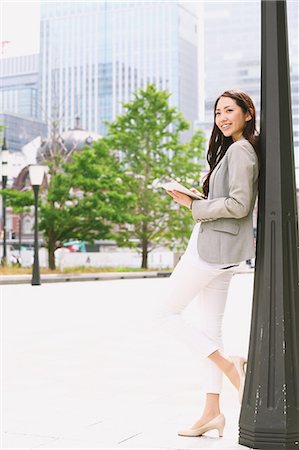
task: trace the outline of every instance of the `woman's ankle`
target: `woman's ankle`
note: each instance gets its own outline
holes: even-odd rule
[[[206,401],[203,412],[202,416],[211,419],[219,415],[220,411],[219,394],[210,393],[206,393]]]
[[[202,415],[202,417],[205,417],[211,419],[218,416],[221,412],[219,407],[218,409],[209,410],[205,410]]]

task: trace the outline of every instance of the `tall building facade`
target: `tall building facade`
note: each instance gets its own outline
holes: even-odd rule
[[[38,87],[38,54],[37,54],[6,58],[1,58],[0,71],[0,112],[5,113],[12,113],[27,117],[34,118],[38,118],[38,97],[37,93]]]
[[[23,147],[31,141],[37,137],[45,138],[47,135],[47,128],[46,124],[34,118],[18,115],[20,114],[4,113],[0,113],[0,124],[5,126],[5,134],[7,146],[10,153],[21,152]]]
[[[199,122],[198,126],[206,129],[207,137],[210,134],[213,122],[213,111],[215,99],[226,89],[241,89],[248,93],[253,99],[257,110],[257,117],[259,125],[260,101],[261,63],[261,8],[260,1],[251,0],[244,2],[234,2],[222,1],[204,2],[204,47],[205,83],[204,87],[205,105],[205,118]],[[292,107],[294,140],[296,172],[298,187],[299,185],[299,65],[298,61],[299,53],[299,39],[298,35],[299,15],[299,5],[297,1],[287,0],[287,13],[289,46],[290,68]]]
[[[1,58],[0,65],[0,124],[5,126],[5,132],[6,141],[9,152],[9,169],[8,178],[10,183],[12,178],[16,177],[21,169],[26,163],[25,157],[22,151],[23,147],[31,141],[39,136],[42,138],[47,136],[47,125],[39,120],[38,115],[38,68],[39,54],[34,54],[15,57]]]
[[[96,2],[70,2],[41,3],[40,77],[39,81],[42,118],[47,121],[56,116],[61,130],[74,127],[76,115],[80,117],[83,128],[105,134],[105,126],[103,120],[111,121],[122,112],[122,103],[132,99],[132,94],[149,83],[153,83],[160,89],[165,89],[171,93],[170,104],[177,107],[191,123],[197,119],[198,105],[198,64],[197,60],[198,38],[197,9],[194,3],[174,1],[163,2],[145,1],[126,1],[116,2],[107,0]]]

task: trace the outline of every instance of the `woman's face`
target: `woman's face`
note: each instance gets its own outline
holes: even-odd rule
[[[241,138],[246,122],[251,119],[249,112],[245,114],[240,106],[238,106],[235,100],[229,97],[220,97],[220,98],[216,106],[215,117],[215,122],[217,126],[221,131],[225,137],[232,137],[233,141],[236,141]]]

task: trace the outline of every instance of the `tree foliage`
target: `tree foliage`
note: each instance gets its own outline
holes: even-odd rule
[[[182,144],[182,133],[189,129],[189,125],[178,110],[170,105],[170,94],[156,89],[155,85],[148,85],[145,90],[139,89],[130,103],[124,103],[124,114],[117,117],[113,123],[108,124],[108,134],[90,147],[86,147],[80,152],[72,151],[70,158],[58,137],[56,121],[53,128],[50,152],[43,162],[49,167],[48,186],[40,193],[40,221],[39,228],[43,233],[48,250],[50,268],[55,269],[55,250],[66,242],[73,239],[91,242],[98,239],[115,239],[119,245],[135,247],[142,253],[142,267],[146,268],[148,263],[148,253],[156,247],[164,245],[178,252],[185,246],[190,234],[193,223],[192,215],[186,208],[178,206],[162,188],[157,188],[157,181],[164,177],[174,177],[188,186],[198,186],[201,160],[204,148],[204,139],[200,131],[195,133],[189,142]],[[22,202],[33,204],[32,192],[24,194],[13,194],[10,201],[23,208]]]
[[[97,239],[113,239],[113,228],[114,224],[128,223],[132,220],[126,212],[126,206],[135,201],[134,196],[127,193],[126,184],[128,176],[124,172],[121,164],[110,151],[107,142],[104,138],[94,144],[92,148],[86,147],[81,151],[73,154],[70,161],[61,165],[59,169],[51,173],[51,167],[53,167],[53,160],[50,169],[50,179],[47,192],[43,199],[40,210],[40,228],[43,232],[49,251],[49,267],[55,268],[54,251],[68,240],[74,239],[91,242]]]
[[[185,245],[190,233],[193,221],[189,211],[174,204],[170,196],[161,189],[155,189],[155,181],[165,177],[171,176],[188,185],[198,185],[200,167],[199,163],[204,147],[204,139],[200,132],[195,133],[189,143],[181,143],[181,134],[189,128],[181,113],[169,105],[170,94],[164,91],[158,91],[154,85],[148,85],[145,90],[140,89],[130,103],[124,103],[125,113],[117,118],[108,128],[108,137],[111,149],[120,151],[122,160],[130,177],[128,181],[128,192],[134,193],[137,199],[132,212],[135,216],[135,224],[120,232],[116,240],[122,245],[136,243],[142,254],[142,267],[147,267],[148,253],[158,245],[167,245],[174,249],[179,250]]]
[[[5,200],[6,206],[8,206],[12,208],[13,212],[17,214],[21,214],[25,212],[30,211],[31,206],[34,204],[34,200],[33,193],[30,191],[20,191],[13,189],[4,189],[1,191],[2,195],[5,195]]]

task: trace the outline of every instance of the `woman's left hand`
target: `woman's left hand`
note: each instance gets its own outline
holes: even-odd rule
[[[168,194],[178,203],[183,206],[190,208],[192,202],[192,198],[187,195],[177,191],[173,190],[174,191],[167,191]]]

